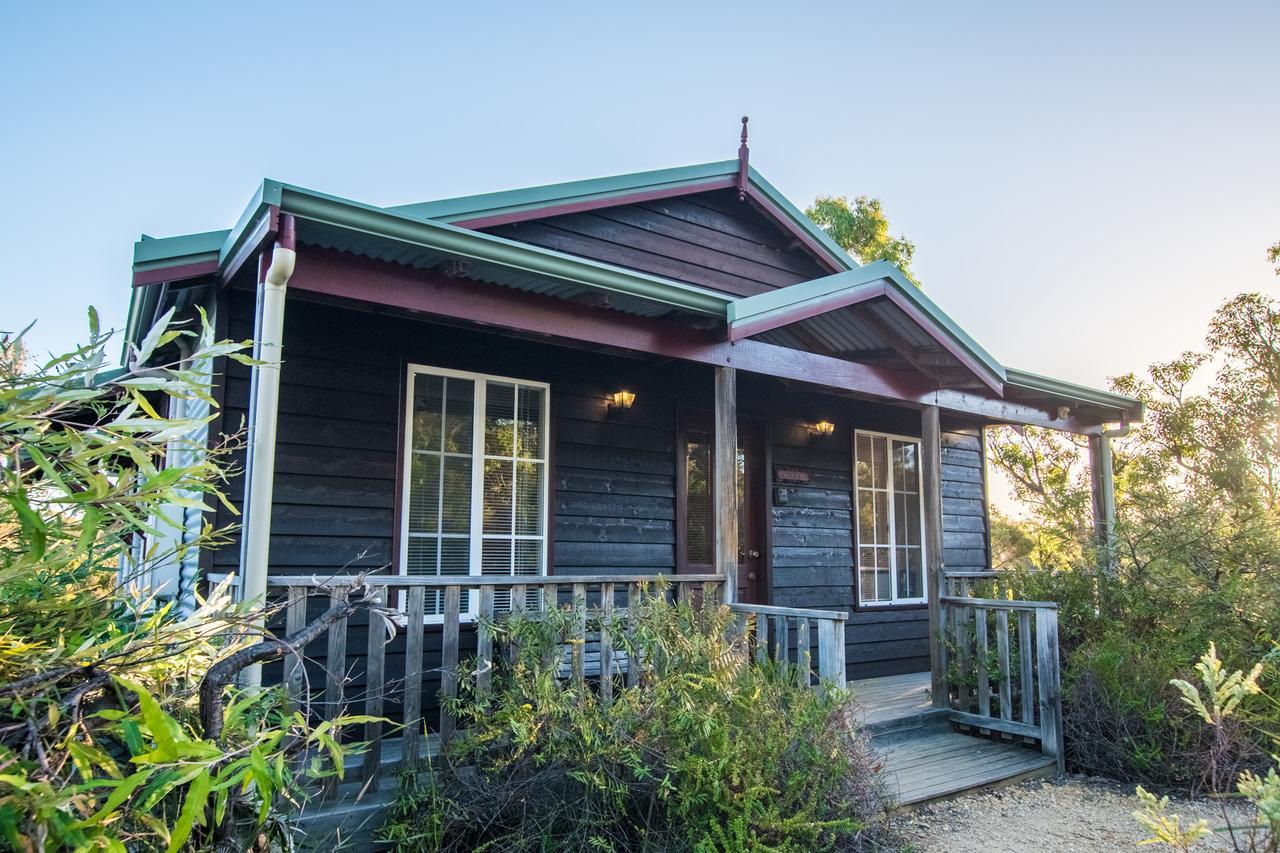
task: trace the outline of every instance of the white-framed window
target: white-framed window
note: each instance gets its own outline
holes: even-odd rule
[[[411,575],[446,576],[488,575],[535,576],[546,574],[548,495],[548,432],[550,388],[545,383],[410,364],[408,368],[403,458],[399,573]],[[426,613],[437,615],[443,611],[443,593],[427,591]],[[476,601],[464,589],[461,604],[462,613],[475,614]],[[499,591],[494,600],[499,610],[509,606],[510,592]]]
[[[926,599],[920,439],[858,430],[854,436],[855,511],[857,522],[857,583],[859,604],[870,606],[925,603]]]

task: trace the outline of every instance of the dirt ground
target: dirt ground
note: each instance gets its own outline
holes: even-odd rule
[[[1132,787],[1097,779],[1074,777],[1054,782],[1038,780],[979,793],[928,806],[894,820],[896,833],[904,851],[963,853],[1010,853],[1033,850],[1037,853],[1156,850],[1163,848],[1135,846],[1146,835],[1131,815],[1139,806]],[[1191,800],[1170,798],[1169,814],[1180,814],[1184,827],[1203,816],[1215,830],[1225,826],[1218,802],[1205,799]],[[1202,841],[1193,849],[1206,851],[1233,849],[1224,831]],[[1229,803],[1234,822],[1243,822],[1245,813],[1238,803]]]

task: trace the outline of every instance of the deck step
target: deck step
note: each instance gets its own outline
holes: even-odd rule
[[[872,745],[884,758],[882,773],[888,793],[899,807],[912,807],[968,792],[1038,777],[1051,777],[1056,774],[1056,761],[1018,743],[977,737],[952,731],[943,724],[873,736]]]
[[[947,729],[949,709],[928,707],[903,713],[898,716],[867,721],[862,726],[863,730],[877,740],[883,737],[896,737],[910,735],[919,729],[928,728]]]

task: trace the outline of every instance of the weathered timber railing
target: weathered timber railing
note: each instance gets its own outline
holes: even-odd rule
[[[500,648],[490,627],[510,614],[572,608],[574,628],[566,639],[560,675],[585,686],[589,680],[602,701],[609,702],[617,685],[636,685],[641,678],[643,663],[631,660],[605,625],[614,625],[627,637],[643,586],[680,600],[717,601],[723,597],[722,575],[671,575],[494,577],[431,577],[364,575],[360,581],[375,590],[380,606],[393,614],[394,636],[389,637],[385,620],[362,611],[331,628],[327,635],[264,673],[264,680],[284,684],[290,699],[317,717],[359,714],[391,720],[398,739],[379,720],[362,724],[362,731],[334,733],[369,743],[359,767],[348,767],[348,779],[364,790],[376,790],[389,765],[416,768],[454,735],[457,723],[449,706],[460,694],[482,697],[490,688],[497,655],[513,655],[512,647]],[[795,666],[797,680],[814,685],[832,683],[844,687],[844,613],[751,605],[730,605],[752,633],[756,660],[775,660]],[[350,592],[357,577],[273,576],[268,579],[269,603],[283,610],[268,627],[280,634],[292,634]]]
[[[846,614],[842,612],[734,603],[728,608],[738,615],[739,630],[746,632],[754,648],[755,661],[762,663],[769,660],[793,668],[797,682],[805,686],[831,684],[842,689],[846,686],[845,649],[845,626]]]
[[[1056,603],[947,595],[941,598],[941,634],[944,670],[948,673],[950,720],[967,726],[1038,740],[1043,754],[1057,760],[1059,772],[1064,770],[1063,740],[1058,642],[1058,612]]]

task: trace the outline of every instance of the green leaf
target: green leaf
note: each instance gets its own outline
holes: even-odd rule
[[[178,819],[174,826],[166,853],[176,853],[187,841],[197,820],[203,826],[205,822],[204,808],[211,785],[211,780],[207,767],[195,777],[188,788]]]
[[[116,811],[124,802],[150,774],[151,770],[141,770],[115,784],[114,788],[104,804],[94,815],[75,824],[80,827],[87,827],[102,823],[104,819]]]

